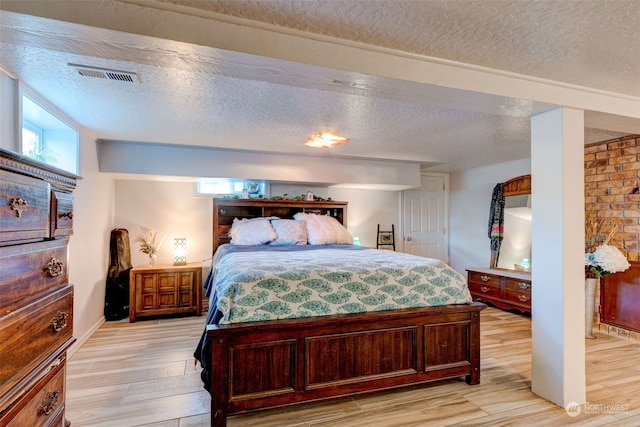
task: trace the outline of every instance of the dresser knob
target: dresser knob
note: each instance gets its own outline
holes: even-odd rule
[[[490,288],[482,286],[481,289],[480,287],[481,292],[486,293],[490,291]]]
[[[527,283],[523,282],[519,282],[518,284],[521,289],[526,289],[530,288],[531,285]]]
[[[49,327],[51,328],[52,332],[57,333],[63,330],[67,325],[68,314],[64,312],[58,311],[50,322]]]
[[[42,402],[38,411],[38,416],[47,416],[51,414],[54,410],[58,403],[58,398],[60,395],[60,391],[56,389],[56,390],[48,392]]]
[[[530,299],[527,296],[523,295],[518,295],[518,299],[523,302],[526,302]]]
[[[490,280],[490,277],[485,275],[483,275],[480,277],[482,281],[487,282]]]
[[[59,276],[63,273],[64,269],[63,268],[63,263],[58,260],[54,257],[52,257],[50,261],[47,264],[44,270],[47,276],[50,277],[55,277]]]
[[[28,206],[28,202],[20,197],[19,197],[12,199],[10,203],[11,209],[15,211],[17,216],[17,217],[21,217],[22,213],[27,210]]]
[[[73,219],[73,212],[71,211],[69,212],[68,212],[60,214],[60,218],[65,218],[65,217],[69,219]]]

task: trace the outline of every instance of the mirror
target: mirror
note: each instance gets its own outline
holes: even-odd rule
[[[491,268],[495,268],[525,272],[531,272],[531,178],[529,174],[515,178],[503,183],[504,209],[503,237],[499,252],[492,253]]]

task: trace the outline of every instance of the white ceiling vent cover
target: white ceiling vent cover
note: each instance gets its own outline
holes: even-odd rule
[[[133,72],[95,67],[69,63],[68,65],[76,69],[81,76],[99,78],[124,82],[136,83],[142,83],[137,73]]]

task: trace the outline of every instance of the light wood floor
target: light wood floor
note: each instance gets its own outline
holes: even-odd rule
[[[471,426],[560,426],[571,425],[640,427],[640,346],[637,342],[601,334],[594,340],[587,340],[587,399],[590,405],[575,417],[570,417],[564,410],[534,395],[530,390],[531,339],[529,318],[491,308],[482,311],[481,326],[482,362],[481,385],[469,386],[462,380],[451,380],[419,387],[327,402],[230,417],[229,427],[309,427],[332,426],[348,427]],[[204,317],[139,321],[131,325],[128,321],[109,322],[102,326],[68,362],[67,418],[74,427],[102,426],[111,427],[143,426],[170,427],[207,426],[209,422],[209,395],[203,390],[192,354],[203,328]]]

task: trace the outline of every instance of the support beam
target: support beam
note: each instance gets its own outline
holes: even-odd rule
[[[535,267],[532,272],[532,392],[563,407],[572,402],[581,404],[586,401],[584,312],[584,111],[562,108],[543,113],[532,117],[531,130],[532,159],[532,257]]]

